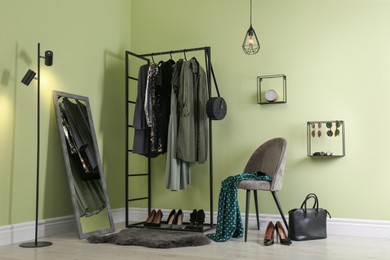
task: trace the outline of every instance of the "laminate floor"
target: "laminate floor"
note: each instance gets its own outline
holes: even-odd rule
[[[355,259],[390,259],[390,239],[385,239],[358,237],[330,236],[326,239],[300,242],[293,241],[292,246],[287,246],[276,244],[267,247],[263,246],[263,231],[250,230],[248,234],[248,242],[243,242],[243,239],[232,239],[226,242],[219,243],[215,242],[205,246],[168,249],[153,249],[144,247],[132,246],[121,246],[110,244],[91,244],[84,240],[79,240],[76,233],[68,233],[39,239],[53,242],[52,246],[41,248],[22,248],[17,244],[8,245],[0,247],[0,260],[92,260],[105,259],[109,260],[148,259],[158,260],[171,259],[179,259],[183,260],[196,259],[200,260],[209,259],[290,259],[309,260],[340,259],[344,260]]]

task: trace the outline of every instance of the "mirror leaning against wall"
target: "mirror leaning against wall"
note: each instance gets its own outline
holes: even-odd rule
[[[92,235],[99,235],[114,232],[115,230],[104,176],[95,134],[94,126],[88,97],[81,96],[58,91],[53,91],[53,96],[58,128],[66,170],[68,178],[72,202],[79,233],[80,239],[86,238]]]

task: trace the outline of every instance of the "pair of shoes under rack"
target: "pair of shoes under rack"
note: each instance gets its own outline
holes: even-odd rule
[[[270,221],[267,226],[264,237],[264,244],[265,246],[269,246],[274,244],[274,233],[276,230],[277,236],[277,241],[278,239],[280,240],[280,244],[285,245],[291,245],[292,243],[290,239],[288,237],[282,225],[278,220],[275,225]]]
[[[161,226],[161,222],[163,215],[162,211],[160,209],[157,211],[154,209],[153,209],[146,220],[144,224],[144,226],[160,227]]]
[[[179,209],[176,213],[176,211],[174,208],[170,213],[167,219],[166,224],[170,225],[172,228],[172,225],[176,225],[181,226],[183,223],[183,213],[181,209]]]
[[[190,224],[185,227],[185,229],[187,229],[197,231],[203,231],[203,224],[205,220],[205,214],[203,209],[198,210],[194,209],[192,213],[190,213]]]

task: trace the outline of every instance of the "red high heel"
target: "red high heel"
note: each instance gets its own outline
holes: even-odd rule
[[[154,220],[153,218],[152,226],[155,227],[159,227],[161,226],[161,222],[163,215],[162,211],[159,209],[156,214]]]
[[[154,219],[156,215],[156,211],[153,209],[146,220],[144,224],[144,226],[151,226]]]

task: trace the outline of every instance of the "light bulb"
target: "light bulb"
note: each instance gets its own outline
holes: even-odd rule
[[[251,45],[253,45],[254,42],[253,37],[251,34],[248,39],[248,43]]]

